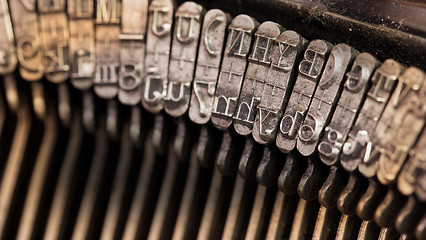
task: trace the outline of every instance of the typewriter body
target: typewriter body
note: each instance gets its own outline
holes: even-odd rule
[[[166,0],[0,0],[0,75],[0,239],[336,239],[426,239],[426,3],[420,0],[404,1],[262,0],[180,1]]]

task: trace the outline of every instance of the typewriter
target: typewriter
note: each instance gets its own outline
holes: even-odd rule
[[[426,239],[426,3],[420,0],[347,1],[323,0],[220,0],[213,1],[127,0],[0,0],[0,75],[0,239],[152,239],[382,239]]]

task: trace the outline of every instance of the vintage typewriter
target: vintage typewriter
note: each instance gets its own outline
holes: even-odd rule
[[[165,0],[0,0],[0,73],[2,77],[0,91],[0,239],[202,239],[426,239],[426,30],[426,3],[421,0],[346,1],[324,0],[227,0],[189,2]]]

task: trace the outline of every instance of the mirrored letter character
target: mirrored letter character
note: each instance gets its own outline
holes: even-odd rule
[[[202,20],[204,16],[204,8],[200,5],[193,2],[184,2],[177,10],[175,14],[175,29],[172,43],[171,58],[169,69],[169,78],[167,95],[165,101],[165,111],[170,115],[174,117],[182,116],[188,109],[191,90],[191,85],[194,76],[195,62],[197,54],[200,31]]]
[[[39,29],[39,24],[38,15],[36,11],[36,1],[30,1],[18,0],[16,1],[9,1],[11,16],[16,44],[16,51],[19,64],[19,70],[22,78],[28,81],[33,81],[40,80],[44,74],[44,67],[42,62],[43,54],[41,47],[41,43]]]
[[[144,74],[143,84],[144,92],[142,99],[142,104],[146,110],[154,114],[160,112],[163,108],[163,103],[166,92],[167,83],[171,38],[171,29],[173,18],[173,10],[174,3],[170,0],[153,0],[149,7],[149,11],[148,28],[146,46],[147,50],[145,60],[146,75]]]
[[[308,110],[311,99],[316,87],[318,79],[323,69],[326,60],[330,52],[332,45],[324,40],[313,40],[308,46],[304,54],[304,58],[299,65],[299,72],[286,109],[281,120],[276,140],[277,147],[282,151],[286,153],[290,152],[291,150],[295,148],[298,135],[298,131],[305,117],[306,111]]]
[[[231,20],[230,16],[217,9],[212,9],[207,12],[204,19],[199,47],[198,51],[197,64],[196,68],[192,94],[190,102],[189,112],[189,116],[192,121],[198,124],[206,124],[210,119],[215,91],[219,73],[219,69],[225,40],[225,33],[227,25]]]
[[[122,0],[122,16],[126,16],[122,18],[122,28],[120,38],[120,68],[118,86],[119,84],[118,98],[123,104],[130,105],[135,105],[141,101],[142,97],[142,76],[144,72],[145,44],[145,37],[148,15],[148,0]]]
[[[292,90],[297,72],[293,67],[295,62],[301,55],[307,44],[306,40],[294,31],[284,31],[276,40],[271,55],[271,66],[268,71],[265,84],[260,102],[257,108],[257,112],[252,133],[254,139],[259,143],[263,144],[270,143],[275,139],[278,125]]]
[[[235,113],[233,121],[236,132],[242,135],[246,135],[251,134],[257,111],[257,107],[261,100],[267,78],[271,68],[272,55],[271,54],[274,45],[274,41],[281,33],[282,27],[276,23],[268,21],[261,24],[255,34],[254,44],[249,57],[249,61],[239,100],[237,109]]]
[[[371,79],[372,85],[368,91],[367,96],[354,125],[348,135],[348,138],[343,146],[340,158],[341,164],[347,171],[354,171],[363,160],[362,165],[368,164],[367,159],[372,156],[376,156],[376,150],[372,149],[371,136],[383,111],[387,101],[390,96],[391,86],[392,86],[402,70],[402,65],[393,60],[390,59],[385,61],[382,65],[377,68]],[[376,95],[379,94],[385,99],[382,101],[377,101]],[[360,172],[368,176],[372,176],[362,169],[360,165]],[[366,153],[369,155],[365,161],[364,160]],[[374,163],[370,166],[374,168],[375,164]]]
[[[378,180],[383,184],[389,184],[395,181],[407,157],[409,151],[414,145],[425,124],[426,111],[425,107],[426,93],[425,74],[419,69],[415,67],[409,67],[399,76],[397,85],[383,113],[381,118],[378,122],[373,140],[374,141],[377,135],[379,136],[376,141],[381,152],[377,174]]]
[[[351,70],[346,75],[346,80],[342,94],[338,102],[333,116],[329,125],[325,129],[324,135],[321,140],[321,142],[318,146],[318,150],[322,161],[327,165],[331,165],[335,164],[341,151],[343,144],[346,140],[348,132],[352,126],[358,112],[367,90],[367,86],[371,75],[379,63],[373,56],[368,53],[361,53],[356,57]]]
[[[224,56],[219,77],[217,88],[215,95],[211,119],[215,127],[222,130],[226,129],[232,124],[232,116],[234,115],[237,105],[237,100],[239,96],[247,62],[247,58],[253,33],[257,28],[258,24],[256,20],[246,15],[238,15],[232,22],[228,29],[228,38]]]

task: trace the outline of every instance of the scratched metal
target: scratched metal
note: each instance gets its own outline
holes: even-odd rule
[[[395,181],[408,155],[409,150],[413,147],[424,126],[426,118],[426,109],[425,105],[426,99],[426,93],[425,74],[419,69],[415,67],[409,67],[399,76],[397,85],[378,123],[372,139],[373,144],[373,148],[378,148],[380,153],[377,175],[378,180],[383,184],[389,184]]]
[[[376,126],[378,120],[382,113],[387,102],[396,80],[402,70],[402,65],[393,60],[389,59],[384,62],[381,66],[377,68],[371,79],[372,84],[354,125],[348,135],[348,138],[343,146],[340,158],[341,165],[348,171],[353,171],[357,169],[361,161],[363,160],[366,147],[369,139]]]
[[[146,46],[145,69],[143,83],[143,92],[142,103],[145,109],[153,114],[160,112],[163,108],[163,101],[166,94],[167,86],[169,61],[171,38],[171,29],[173,18],[174,2],[171,0],[153,0],[149,7],[149,13],[148,28]]]
[[[68,0],[68,8],[67,8],[69,20],[69,56],[71,68],[71,82],[73,86],[80,90],[86,90],[91,87],[95,69],[95,32],[93,15],[94,13],[94,2],[90,0]]]
[[[231,20],[231,17],[227,14],[218,9],[212,9],[207,12],[204,18],[198,51],[197,62],[189,110],[189,116],[192,121],[198,124],[206,124],[210,119],[212,106],[218,78],[226,31],[227,26]]]
[[[191,85],[194,75],[195,64],[197,53],[202,21],[205,11],[202,6],[193,2],[184,2],[177,10],[175,14],[175,26],[172,43],[171,56],[169,70],[169,78],[166,96],[164,106],[166,112],[173,117],[178,117],[183,115],[188,110],[191,91]]]
[[[93,80],[94,88],[95,93],[100,97],[106,99],[112,99],[118,94],[118,71],[120,60],[120,42],[119,37],[121,33],[120,27],[121,17],[121,0],[97,0],[96,9],[96,17],[95,24],[96,34],[95,38],[96,52],[96,61],[95,76]]]
[[[392,112],[391,108],[392,104],[390,99],[392,98],[392,92],[387,92],[387,97],[386,102],[382,102],[382,107],[380,115],[375,119],[373,119],[377,121],[374,122],[375,126],[371,131],[369,136],[364,143],[362,159],[358,167],[359,171],[366,177],[375,177],[379,166],[379,159],[381,155],[379,146],[383,143],[378,141],[379,136],[384,137],[390,133],[388,127],[383,128],[383,124],[387,125],[389,116],[387,112],[385,115],[385,111]],[[398,68],[400,65],[396,65],[394,71],[398,73],[398,74],[393,75],[389,87],[393,90],[394,86],[398,84],[398,79],[403,70],[404,70],[402,66]],[[379,127],[379,121],[382,121],[380,128],[385,132],[378,132],[377,128]],[[385,87],[387,82],[383,83]],[[376,137],[375,134],[379,134]],[[384,120],[381,119],[384,117]],[[377,97],[380,99],[381,97]],[[385,109],[389,108],[389,110]],[[394,90],[397,91],[397,89]]]
[[[36,2],[27,0],[14,0],[9,2],[10,6],[11,20],[12,20],[16,46],[16,52],[19,63],[19,71],[22,78],[28,81],[33,81],[40,80],[44,74],[44,67],[42,63],[43,53],[41,47],[38,16],[36,10]]]
[[[12,73],[15,69],[17,65],[17,60],[15,44],[14,40],[13,29],[9,11],[8,3],[7,0],[0,0],[0,15],[2,16],[0,19],[0,33],[2,37],[0,40],[0,74],[4,75]]]
[[[419,200],[425,202],[426,200],[426,137],[426,130],[424,129],[422,134],[417,142],[415,147],[410,151],[410,155],[399,176],[398,179],[397,185],[400,192],[405,195],[409,195],[415,192]]]
[[[148,0],[123,0],[122,3],[122,26],[120,38],[120,67],[118,84],[119,84],[118,98],[121,103],[128,105],[135,105],[141,101],[142,93],[142,79],[144,70],[145,44],[145,37],[148,14]]]
[[[264,144],[270,143],[275,140],[277,132],[277,127],[284,111],[293,87],[295,80],[297,71],[293,67],[295,63],[307,45],[307,41],[296,32],[288,30],[283,32],[275,41],[274,47],[271,53],[271,58],[272,62],[267,74],[265,85],[263,91],[262,98],[257,108],[257,112],[252,133],[253,138],[259,143]]]
[[[277,146],[282,152],[287,153],[295,148],[299,129],[305,117],[305,115],[309,107],[310,102],[317,85],[317,82],[320,76],[331,49],[333,45],[323,40],[313,40],[308,46],[304,54],[303,60],[300,62],[298,70],[299,72],[291,95],[279,127],[279,132],[277,133],[276,144]]]
[[[249,16],[245,15],[238,15],[232,22],[228,28],[228,38],[224,56],[222,62],[221,69],[214,100],[211,119],[214,126],[221,130],[225,130],[231,125],[233,116],[236,110],[238,98],[240,94],[241,87],[245,72],[247,63],[247,58],[254,33],[258,26],[258,22]]]
[[[319,155],[322,162],[328,165],[332,165],[337,162],[343,145],[354,122],[367,90],[368,83],[371,75],[379,63],[370,53],[361,53],[355,59],[351,70],[346,75],[346,80],[343,91],[338,102],[334,113],[330,123],[325,129],[324,135],[321,140],[321,142],[318,146]]]
[[[300,153],[305,156],[312,155],[315,151],[325,126],[330,122],[336,104],[340,96],[343,87],[345,74],[347,70],[351,65],[353,60],[358,54],[358,52],[346,44],[338,44],[332,49],[321,78],[312,100],[307,114],[302,125],[299,130],[299,137],[297,141],[297,148]]]
[[[272,52],[274,45],[274,41],[281,33],[283,29],[278,23],[267,21],[260,25],[254,35],[254,43],[250,54],[248,58],[249,63],[248,64],[240,94],[236,112],[234,113],[233,120],[234,129],[241,135],[249,135],[252,131],[253,126],[257,111],[257,107],[261,100],[268,76],[269,69],[272,69]]]
[[[39,13],[41,40],[42,38],[42,46],[44,55],[43,62],[45,69],[45,75],[46,79],[54,83],[61,83],[66,81],[70,75],[70,60],[68,56],[69,54],[69,32],[68,19],[66,13],[66,2],[63,0],[58,0],[54,1],[50,0],[37,0]]]

